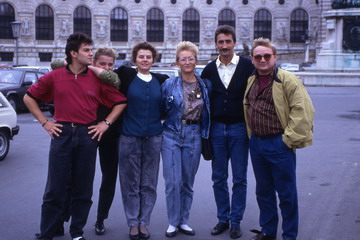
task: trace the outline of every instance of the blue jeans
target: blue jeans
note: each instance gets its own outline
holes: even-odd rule
[[[296,239],[298,232],[298,206],[296,182],[296,155],[292,149],[288,148],[282,139],[281,135],[263,139],[253,136],[250,141],[250,150],[253,168],[256,180],[256,194],[260,212],[260,225],[262,228],[262,232],[268,235],[276,237],[278,222],[277,200],[276,194],[277,192],[280,202],[281,215],[283,219],[282,223],[283,235],[283,239]]]
[[[183,125],[182,124],[180,133],[176,133],[165,127],[163,134],[162,154],[163,166],[163,174],[165,181],[165,188],[168,218],[169,224],[175,226],[188,223],[193,197],[193,186],[195,178],[199,165],[201,153],[201,135],[200,124]]]
[[[157,196],[156,190],[157,186],[159,168],[160,152],[162,138],[161,134],[153,137],[138,137],[121,135],[119,143],[119,173],[123,204],[127,221],[129,227],[142,225],[143,226],[149,225],[151,213],[155,204]]]
[[[247,180],[248,148],[249,142],[245,123],[227,124],[219,122],[213,122],[211,126],[210,136],[215,158],[212,161],[212,177],[214,194],[217,207],[217,216],[220,223],[227,223],[230,221],[232,226],[237,227],[242,220],[246,205]],[[231,204],[230,200],[227,180],[228,178],[228,168],[229,160],[230,158],[233,180]]]
[[[73,238],[78,237],[83,235],[83,228],[86,223],[90,208],[92,204],[93,182],[95,171],[96,154],[98,143],[96,139],[91,139],[92,136],[88,134],[88,127],[84,126],[74,127],[64,124],[60,136],[51,140],[49,156],[48,176],[43,201],[41,215],[41,227],[40,225],[41,234],[40,239],[51,239],[59,226],[59,223],[63,221],[64,208],[66,204],[67,189],[70,180],[71,190],[71,197],[70,212],[71,218],[70,233]]]

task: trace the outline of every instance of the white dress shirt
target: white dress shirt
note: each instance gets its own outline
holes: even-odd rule
[[[236,69],[237,65],[239,61],[239,55],[238,57],[235,53],[232,59],[228,65],[223,64],[220,60],[220,56],[217,58],[216,63],[216,64],[220,78],[222,82],[226,89],[227,89],[230,83],[232,77]]]

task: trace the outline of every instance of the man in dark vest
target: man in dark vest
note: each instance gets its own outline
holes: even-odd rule
[[[234,239],[238,238],[242,235],[240,224],[244,214],[246,203],[247,173],[248,157],[248,141],[244,117],[244,113],[242,104],[246,87],[247,80],[254,70],[252,63],[248,58],[240,57],[235,54],[234,50],[236,43],[236,37],[234,28],[227,25],[217,27],[215,34],[215,41],[216,47],[219,52],[219,57],[207,65],[202,72],[201,77],[210,80],[212,84],[212,91],[210,95],[211,115],[211,123],[210,138],[214,153],[214,158],[212,161],[212,175],[213,187],[217,209],[218,224],[212,229],[211,234],[216,235],[220,234],[230,227],[230,237]],[[231,201],[229,194],[227,181],[229,160],[231,164],[233,183]]]

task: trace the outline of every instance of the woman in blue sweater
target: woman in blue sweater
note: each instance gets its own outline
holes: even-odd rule
[[[207,84],[210,84],[193,73],[197,62],[197,56],[198,50],[197,46],[190,42],[185,41],[178,44],[176,51],[176,62],[180,69],[180,75],[166,80],[162,87],[162,96],[166,114],[163,126],[163,140],[162,147],[163,173],[165,181],[167,210],[169,225],[165,235],[168,237],[174,237],[178,230],[183,233],[189,235],[195,235],[195,231],[188,226],[188,222],[193,196],[193,187],[195,176],[199,166],[201,151],[201,138],[208,138],[209,134],[210,118],[210,109]]]
[[[127,67],[121,67],[115,71],[119,76],[122,82],[120,91],[126,95],[128,100],[128,104],[123,115],[119,145],[119,172],[123,203],[124,208],[128,224],[130,228],[129,237],[134,240],[141,239],[148,239],[150,235],[147,227],[150,221],[150,216],[156,201],[156,191],[158,176],[162,135],[162,128],[160,119],[161,113],[161,84],[169,76],[150,73],[150,69],[156,56],[156,48],[145,42],[136,45],[133,49],[132,58],[137,67],[137,70]]]

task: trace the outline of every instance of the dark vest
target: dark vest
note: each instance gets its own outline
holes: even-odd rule
[[[247,84],[247,80],[254,70],[254,67],[251,62],[248,58],[240,57],[239,62],[237,66],[234,74],[227,89],[226,89],[221,80],[218,72],[216,64],[216,60],[213,61],[206,66],[202,72],[201,77],[210,80],[212,84],[212,90],[210,96],[211,118],[213,121],[217,121],[229,124],[243,122],[244,120],[243,101],[246,88]]]

